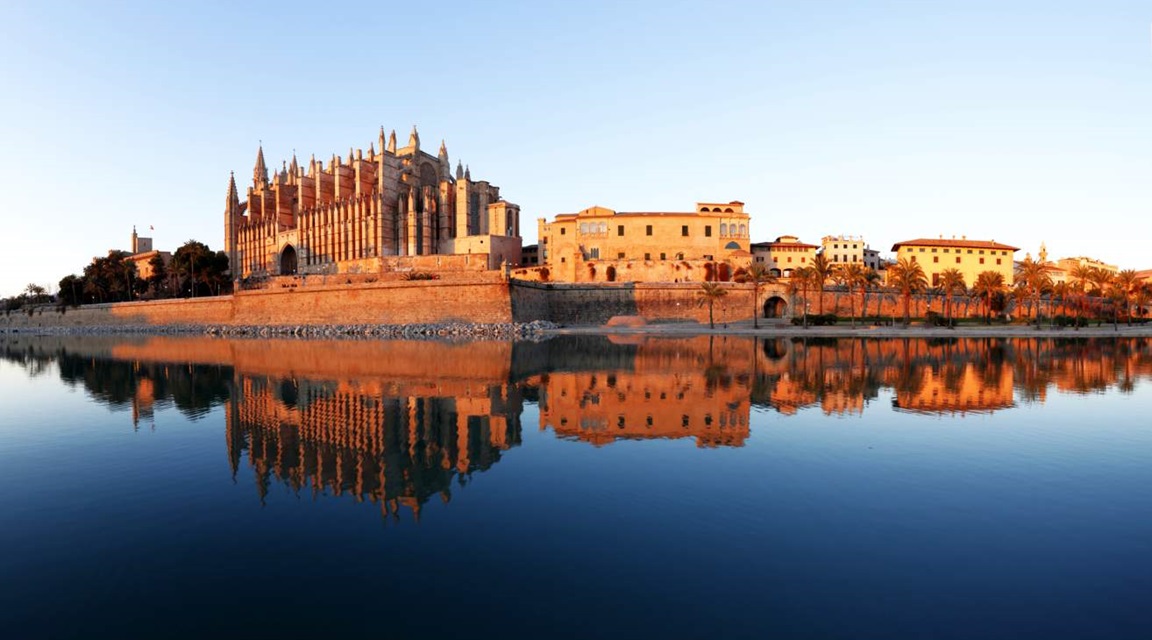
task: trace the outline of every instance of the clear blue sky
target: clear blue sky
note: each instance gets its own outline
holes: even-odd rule
[[[404,138],[415,123],[427,148],[446,138],[453,166],[459,157],[521,207],[526,245],[535,241],[536,219],[599,204],[619,210],[686,210],[696,201],[742,199],[752,213],[754,242],[792,233],[812,242],[827,234],[857,234],[886,252],[895,241],[952,234],[1011,243],[1033,253],[1044,239],[1052,257],[1087,254],[1127,268],[1152,268],[1152,6],[1146,2],[660,2],[186,2],[7,2],[0,28],[0,296],[15,294],[31,281],[50,287],[112,248],[127,248],[133,224],[169,251],[191,237],[222,249],[222,213],[229,171],[249,180],[259,139],[274,167],[293,153],[324,159],[373,142],[381,124]]]

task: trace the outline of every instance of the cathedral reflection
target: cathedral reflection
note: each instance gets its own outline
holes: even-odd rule
[[[235,400],[226,404],[228,453],[234,474],[241,468],[243,459],[255,473],[258,490],[263,500],[274,478],[296,491],[309,490],[314,494],[349,495],[358,500],[378,503],[386,514],[397,515],[403,506],[418,518],[422,507],[433,495],[450,501],[453,479],[463,485],[474,472],[487,470],[499,460],[502,452],[520,444],[520,404],[514,387],[506,384],[480,384],[456,390],[459,395],[392,395],[388,386],[375,381],[316,381],[237,375]]]

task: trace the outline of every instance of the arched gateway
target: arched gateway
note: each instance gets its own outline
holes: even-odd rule
[[[280,259],[280,275],[296,275],[298,262],[297,252],[292,245],[287,245],[282,251]]]
[[[763,317],[768,318],[780,318],[784,317],[787,308],[787,304],[784,299],[778,296],[772,296],[765,301],[763,308]]]

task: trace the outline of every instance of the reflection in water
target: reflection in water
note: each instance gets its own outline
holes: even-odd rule
[[[116,408],[133,408],[134,423],[152,416],[155,408],[169,405],[194,418],[220,405],[225,408],[227,449],[234,474],[247,462],[262,500],[275,480],[293,489],[375,502],[394,517],[403,505],[419,515],[420,507],[435,494],[448,501],[453,481],[463,485],[474,472],[488,470],[504,452],[522,442],[520,417],[525,400],[539,404],[541,428],[564,438],[602,445],[619,440],[691,437],[699,447],[742,446],[750,436],[750,414],[754,407],[790,415],[811,407],[833,415],[858,415],[887,388],[895,410],[936,415],[1005,410],[1019,403],[1043,402],[1050,390],[1075,393],[1099,392],[1114,386],[1124,393],[1152,374],[1152,351],[1146,339],[743,339],[703,336],[686,339],[642,339],[623,344],[599,337],[560,338],[540,343],[449,344],[422,342],[231,341],[202,338],[134,339],[23,338],[1,342],[3,357],[41,376],[55,364],[62,381],[85,389],[95,400]]]
[[[385,512],[397,516],[400,506],[408,507],[418,519],[422,504],[437,493],[447,503],[454,477],[462,486],[474,471],[484,471],[500,459],[500,452],[520,443],[519,403],[512,388],[502,385],[459,388],[460,396],[416,395],[392,395],[389,388],[376,381],[309,381],[237,375],[237,400],[227,406],[227,446],[234,474],[246,449],[262,500],[267,493],[272,476],[298,491],[307,488],[379,503]]]

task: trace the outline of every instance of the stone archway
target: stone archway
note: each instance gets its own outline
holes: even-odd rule
[[[616,282],[616,270],[614,266],[608,266],[606,270],[606,278],[608,282]]]
[[[781,318],[785,317],[787,306],[786,300],[778,296],[771,296],[764,302],[763,311],[763,317],[768,318]]]
[[[287,245],[282,251],[280,258],[280,264],[279,275],[297,275],[298,257],[295,248],[291,245]]]

